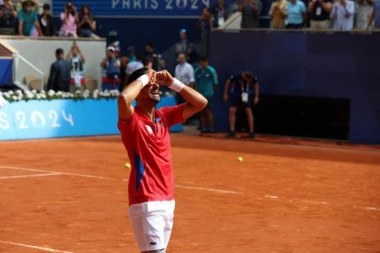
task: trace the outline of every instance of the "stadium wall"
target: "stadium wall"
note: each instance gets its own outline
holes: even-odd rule
[[[295,96],[326,98],[348,99],[350,104],[349,115],[349,132],[348,141],[356,143],[380,143],[380,72],[378,68],[380,34],[360,34],[342,33],[334,34],[312,33],[294,33],[272,32],[237,32],[233,33],[223,32],[212,32],[210,40],[210,64],[215,67],[219,74],[220,84],[216,91],[216,96],[214,108],[216,131],[228,131],[228,105],[222,101],[225,81],[232,73],[243,70],[251,70],[258,76],[262,95]],[[264,113],[266,108],[261,108]]]

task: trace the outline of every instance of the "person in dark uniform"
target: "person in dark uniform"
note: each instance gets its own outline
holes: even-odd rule
[[[253,75],[252,71],[245,71],[231,76],[227,81],[225,87],[224,94],[224,98],[225,102],[229,102],[230,106],[229,113],[229,132],[227,137],[235,137],[235,132],[236,112],[238,107],[243,107],[247,115],[249,127],[249,137],[253,139],[254,137],[254,121],[252,109],[252,104],[256,105],[259,101],[259,86],[257,77]]]
[[[48,90],[60,91],[69,92],[70,78],[71,78],[70,74],[71,68],[70,64],[64,59],[64,52],[61,48],[57,48],[59,49],[56,49],[56,58],[57,60],[51,65],[50,72],[47,89]]]

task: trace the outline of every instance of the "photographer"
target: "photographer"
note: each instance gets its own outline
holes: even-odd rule
[[[77,38],[77,26],[79,19],[79,18],[76,7],[73,5],[71,1],[68,1],[65,6],[65,12],[60,14],[60,16],[62,23],[60,34],[61,37],[72,37]]]
[[[81,8],[81,13],[79,17],[79,21],[78,28],[79,37],[91,37],[96,28],[96,22],[88,5],[83,5]]]
[[[0,34],[5,35],[14,35],[15,33],[15,26],[17,17],[17,13],[14,8],[11,0],[4,0],[3,4],[0,5]]]

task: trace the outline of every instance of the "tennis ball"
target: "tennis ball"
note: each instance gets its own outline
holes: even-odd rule
[[[126,168],[130,169],[131,167],[130,163],[127,162],[125,165],[125,169]]]
[[[240,156],[236,159],[240,162],[243,162],[243,157]]]

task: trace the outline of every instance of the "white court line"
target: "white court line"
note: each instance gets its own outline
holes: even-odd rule
[[[229,190],[225,190],[209,188],[198,187],[190,186],[179,185],[175,185],[175,187],[187,189],[201,190],[206,191],[217,192],[221,193],[236,194],[244,194],[241,192],[233,191]]]
[[[11,242],[3,241],[0,240],[0,243],[5,244],[13,245],[23,247],[29,248],[36,249],[43,251],[49,252],[62,253],[74,253],[74,252],[59,250],[54,249],[50,248],[36,246],[24,244]]]
[[[276,196],[270,195],[265,195],[264,197],[272,199],[277,199],[280,197]]]
[[[370,207],[366,207],[363,209],[371,210],[380,211],[380,208]]]
[[[21,167],[9,166],[1,166],[0,164],[0,168],[7,169],[19,170],[36,172],[53,173],[58,173],[62,175],[68,175],[82,177],[99,179],[108,180],[116,180],[116,179],[99,176],[98,176],[83,174],[70,173],[55,171],[44,170],[38,169],[34,169]]]
[[[53,176],[58,175],[62,175],[62,173],[49,173],[45,174],[41,174],[25,175],[9,176],[0,177],[0,180],[5,179],[10,179],[25,178],[40,177]]]

